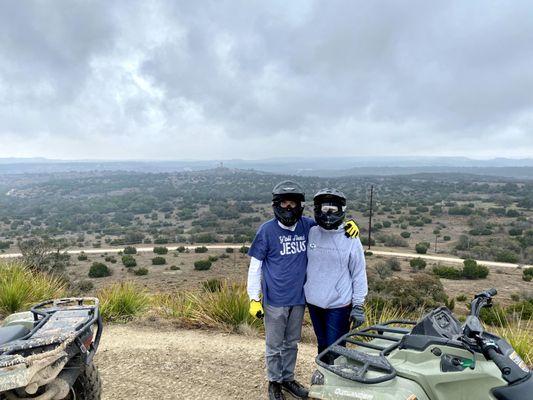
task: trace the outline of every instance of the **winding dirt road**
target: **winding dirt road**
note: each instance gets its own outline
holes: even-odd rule
[[[225,399],[262,400],[266,398],[267,389],[264,368],[264,342],[261,338],[196,330],[173,329],[169,327],[159,328],[145,327],[137,328],[131,325],[112,325],[106,326],[96,361],[104,383],[103,400],[129,400],[134,399],[151,400]],[[297,379],[308,385],[314,366],[315,346],[308,344],[301,344],[297,369]]]

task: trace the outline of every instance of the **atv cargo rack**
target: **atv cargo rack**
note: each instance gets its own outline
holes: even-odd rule
[[[415,321],[401,320],[391,320],[384,323],[375,325],[356,331],[350,332],[343,336],[317,356],[316,361],[318,365],[344,378],[366,384],[374,384],[384,382],[393,379],[396,375],[396,371],[385,357],[398,347],[404,335],[409,334],[412,330],[396,325],[416,325]],[[336,358],[336,356],[344,356],[348,362],[341,364],[332,364],[327,361]],[[371,350],[367,352],[346,347],[348,343]],[[367,376],[370,371],[379,373],[380,375],[371,377]]]
[[[15,354],[26,356],[27,352],[32,353],[48,351],[66,342],[75,343],[83,351],[85,363],[90,363],[95,354],[101,338],[103,325],[99,310],[99,299],[90,297],[82,298],[65,298],[45,301],[30,308],[34,318],[33,328],[24,336],[18,339],[0,346],[0,365],[3,357]],[[96,335],[87,348],[83,343],[88,335],[92,336],[91,326],[97,325]]]

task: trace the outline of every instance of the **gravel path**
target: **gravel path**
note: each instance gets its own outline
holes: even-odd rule
[[[132,325],[112,325],[106,327],[96,361],[104,383],[103,400],[152,399],[162,400],[171,399],[236,399],[257,400],[266,398],[266,381],[264,369],[264,342],[261,338],[196,330],[171,329],[167,327],[161,330],[148,327],[137,328]],[[297,378],[307,385],[314,368],[315,347],[308,344],[301,344],[297,369]]]

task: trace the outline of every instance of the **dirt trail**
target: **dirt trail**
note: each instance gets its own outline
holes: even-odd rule
[[[195,330],[172,329],[167,327],[161,330],[147,327],[137,328],[131,325],[114,325],[106,327],[96,361],[104,383],[103,400],[155,399],[159,400],[174,399],[236,399],[257,400],[266,398],[266,382],[264,368],[264,340],[253,337]],[[307,385],[314,368],[315,347],[308,344],[301,344],[296,376]]]

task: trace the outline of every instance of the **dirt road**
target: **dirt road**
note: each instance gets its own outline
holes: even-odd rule
[[[456,257],[421,254],[386,250],[375,250],[374,247],[371,251],[377,255],[388,257],[397,257],[410,259],[413,258],[423,258],[428,260],[444,262],[450,264],[458,264],[462,265],[464,260]],[[87,254],[119,253],[119,252],[123,251],[123,246],[119,248],[80,249],[73,249],[65,251],[69,254],[75,255],[83,252]],[[525,264],[508,263],[482,260],[476,260],[478,263],[492,267],[515,268],[520,267],[524,268],[529,267],[533,267],[533,265]],[[224,249],[230,247],[230,248],[239,249],[242,245],[229,245],[204,245],[209,249]],[[0,258],[14,258],[21,257],[21,253],[8,253],[4,254],[0,254]],[[138,247],[136,252],[153,252],[153,247]],[[171,246],[166,246],[169,251],[174,251],[179,247],[170,245]],[[195,250],[193,249],[199,246],[183,246],[191,250]]]
[[[114,325],[106,327],[96,362],[100,370],[104,384],[103,400],[155,399],[159,400],[176,399],[184,400],[189,399],[232,399],[261,400],[266,398],[266,381],[264,369],[264,342],[261,338],[195,330],[174,329],[167,327],[160,329],[144,327],[139,328],[129,325]],[[315,347],[308,344],[301,344],[296,376],[308,385],[314,366]]]

